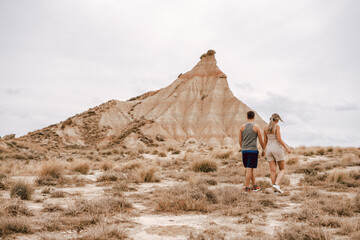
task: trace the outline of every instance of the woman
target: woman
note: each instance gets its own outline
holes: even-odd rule
[[[283,193],[278,184],[279,184],[285,172],[285,158],[284,151],[282,147],[283,146],[289,154],[290,150],[281,137],[280,130],[280,126],[276,124],[280,121],[279,120],[283,122],[279,114],[275,113],[271,116],[269,124],[264,130],[264,134],[266,150],[266,155],[265,153],[266,158],[269,163],[271,181],[276,192]],[[276,163],[278,164],[280,171],[276,175]]]

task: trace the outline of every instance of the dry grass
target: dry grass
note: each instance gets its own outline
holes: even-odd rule
[[[143,165],[139,162],[133,162],[129,163],[122,167],[121,171],[126,172],[132,171],[136,169],[138,169]]]
[[[357,163],[360,163],[359,158],[353,153],[347,153],[343,155],[341,159],[341,163],[343,166],[347,166],[351,165],[350,166]]]
[[[23,180],[17,180],[11,184],[10,192],[10,196],[13,197],[18,197],[23,200],[30,200],[34,191],[33,185]]]
[[[87,230],[87,233],[83,236],[75,239],[80,240],[115,240],[128,239],[128,236],[125,231],[114,226],[113,227],[102,224],[101,225],[93,227]]]
[[[327,240],[331,238],[330,234],[325,232],[322,228],[315,228],[305,225],[289,224],[291,225],[285,227],[282,231],[278,231],[276,237],[276,239],[283,240],[287,240],[291,239],[295,240],[300,239],[310,239]]]
[[[206,212],[219,211],[223,214],[229,216],[239,216],[250,213],[254,214],[258,213],[262,213],[268,208],[278,208],[275,199],[271,196],[264,194],[252,194],[244,193],[241,189],[233,187],[225,187],[214,190],[209,190],[207,186],[203,184],[198,185],[186,184],[180,184],[171,188],[158,191],[157,195],[155,199],[156,204],[155,208],[157,211],[172,212],[185,211]]]
[[[51,193],[50,196],[52,198],[63,198],[67,196],[68,194],[66,192],[59,190],[61,191],[56,191]]]
[[[292,157],[288,159],[286,163],[287,165],[292,166],[290,165],[295,165],[299,162],[299,158],[297,157]]]
[[[96,215],[94,216],[105,215],[110,215],[116,213],[129,211],[131,207],[131,204],[127,202],[124,198],[105,197],[93,200],[89,200],[78,198],[80,199],[75,199],[74,203],[69,205],[69,207],[64,211],[65,215],[71,216],[92,215],[90,216]]]
[[[8,200],[2,200],[0,204],[0,216],[3,215],[12,217],[21,216],[33,216],[33,213],[27,207],[24,202],[18,199],[12,199]]]
[[[160,157],[166,157],[167,156],[166,153],[162,152],[161,152],[157,155]]]
[[[73,171],[78,172],[82,174],[87,174],[90,170],[90,165],[89,163],[84,161],[85,162],[80,162],[75,164],[72,168]]]
[[[137,180],[137,182],[159,182],[159,180],[155,175],[155,174],[157,171],[155,167],[150,167],[148,168],[140,169],[138,172],[137,176],[135,180]]]
[[[7,178],[8,177],[4,174],[1,174],[0,172],[0,190],[4,190],[8,189],[9,185],[8,187],[7,181],[8,183]]]
[[[33,228],[32,227],[28,218],[24,217],[1,217],[0,220],[0,237],[6,237],[12,234],[19,233],[26,234],[30,234],[34,232]]]
[[[191,169],[196,172],[213,172],[217,171],[217,165],[215,161],[206,158],[202,158],[194,161],[191,166]]]
[[[182,185],[178,185],[166,190],[161,190],[157,193],[158,195],[155,200],[156,205],[155,208],[158,211],[169,212],[188,211],[209,212],[209,203],[214,201],[212,192],[205,187],[201,186]]]
[[[112,169],[114,165],[114,162],[109,160],[105,161],[100,165],[100,168],[104,171],[108,171]]]
[[[216,151],[213,153],[214,157],[218,158],[219,159],[228,159],[234,154],[234,150],[230,149],[232,150],[220,150]]]
[[[347,236],[350,236],[354,237],[353,239],[360,239],[355,237],[355,236],[360,236],[360,220],[357,220],[357,221],[345,219],[346,220],[341,221],[340,228],[337,232],[339,234]]]
[[[43,164],[41,169],[38,175],[37,183],[40,185],[56,185],[61,178],[63,178],[63,170],[64,168],[62,164],[58,162],[54,161],[50,162],[46,162]]]
[[[111,182],[116,181],[121,178],[122,178],[120,174],[116,172],[112,171],[109,171],[102,174],[102,175],[97,178],[97,182]]]
[[[42,211],[45,212],[60,212],[64,211],[64,208],[58,204],[53,204],[49,203],[51,204],[47,203],[49,204],[45,204],[43,207]]]

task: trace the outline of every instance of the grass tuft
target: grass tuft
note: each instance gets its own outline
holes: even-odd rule
[[[198,172],[213,172],[217,171],[217,165],[215,161],[207,159],[199,159],[194,161],[191,167],[193,171]]]
[[[72,169],[73,171],[78,172],[82,174],[87,174],[90,170],[90,166],[88,162],[81,162],[76,164],[75,164],[73,168]]]
[[[34,191],[33,185],[22,180],[18,180],[13,183],[12,184],[10,190],[10,196],[13,197],[18,197],[23,200],[30,200],[32,195]]]

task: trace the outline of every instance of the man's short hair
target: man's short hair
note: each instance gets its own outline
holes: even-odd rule
[[[253,111],[248,111],[247,114],[247,118],[250,119],[254,119],[255,115],[255,112]]]

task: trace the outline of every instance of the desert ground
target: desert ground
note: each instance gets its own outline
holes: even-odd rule
[[[285,176],[280,184],[284,193],[274,193],[270,183],[268,162],[261,157],[256,171],[257,183],[262,187],[261,191],[247,193],[243,192],[244,172],[239,152],[236,148],[224,147],[216,148],[194,142],[189,142],[176,146],[165,146],[134,149],[123,147],[111,149],[83,149],[77,146],[56,149],[36,146],[21,139],[0,140],[0,239],[360,239],[360,148],[324,147],[297,147],[287,157],[287,167]]]

